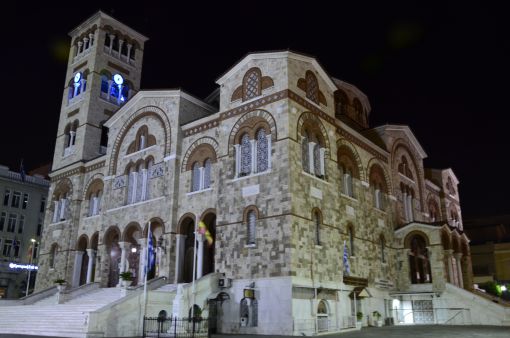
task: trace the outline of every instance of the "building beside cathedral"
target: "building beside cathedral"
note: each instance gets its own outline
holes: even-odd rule
[[[363,325],[373,322],[376,310],[387,323],[439,323],[460,315],[445,309],[457,307],[473,287],[469,241],[463,230],[458,181],[452,169],[425,168],[423,162],[427,155],[408,125],[369,126],[371,107],[368,97],[354,85],[330,76],[315,58],[291,51],[248,54],[217,80],[218,89],[204,101],[181,90],[140,90],[143,54],[146,37],[100,11],[71,32],[71,46],[57,134],[36,289],[51,288],[53,279],[67,279],[70,289],[94,282],[107,289],[119,286],[119,272],[131,271],[136,278],[131,285],[142,285],[149,227],[156,252],[154,263],[150,266],[149,279],[162,277],[175,286],[167,303],[149,306],[154,316],[161,308],[178,316],[187,316],[194,302],[205,314],[217,313],[219,332],[309,335],[324,331],[336,331],[355,326],[356,312],[361,312]],[[196,273],[195,302],[183,294]],[[201,220],[212,236],[212,245],[196,227]],[[210,299],[217,299],[220,291],[223,298],[212,311]],[[470,314],[472,322],[483,322],[482,314]]]

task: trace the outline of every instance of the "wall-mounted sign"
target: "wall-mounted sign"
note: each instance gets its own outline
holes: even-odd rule
[[[25,264],[9,263],[9,268],[14,269],[32,270],[38,270],[38,266],[37,266],[30,264]]]
[[[243,293],[244,297],[244,298],[248,298],[253,299],[255,298],[255,290],[253,289],[244,289]]]

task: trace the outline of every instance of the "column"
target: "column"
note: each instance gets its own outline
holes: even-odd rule
[[[199,170],[199,178],[200,176],[199,185],[199,190],[203,190],[205,185],[205,172],[204,167],[200,167]]]
[[[326,176],[325,175],[325,148],[320,148],[320,175]]]
[[[309,173],[311,174],[315,174],[315,170],[314,155],[314,148],[316,143],[312,142],[309,142],[308,144],[309,168]]]
[[[458,287],[463,288],[463,277],[461,263],[462,253],[458,252],[457,252],[453,254],[456,260],[457,268],[458,283]]]
[[[82,53],[82,49],[83,43],[82,41],[78,41],[78,50],[77,55],[80,55]]]
[[[176,236],[175,234],[176,240],[176,254],[175,279],[174,283],[178,283],[183,280],[184,257],[185,253],[184,251],[185,249],[185,243],[186,235],[178,234]]]
[[[202,234],[197,234],[198,249],[197,256],[197,279],[201,278],[203,273],[203,264],[204,248],[204,244],[205,236]]]
[[[88,256],[89,257],[87,270],[86,281],[87,284],[92,282],[93,275],[94,271],[93,270],[94,268],[96,251],[93,249],[86,249]]]
[[[79,285],[80,279],[80,275],[83,257],[84,252],[82,251],[76,251],[75,254],[74,268],[73,272],[72,283],[72,287],[78,287]]]
[[[446,276],[449,283],[454,284],[453,274],[452,261],[452,256],[453,250],[449,249],[450,250],[444,250],[445,259],[445,263],[447,272],[448,275]]]
[[[405,192],[403,192],[402,198],[403,202],[403,206],[404,210],[405,221],[409,221],[408,210],[407,204],[408,202],[407,197],[407,193]]]
[[[240,169],[241,154],[240,153],[240,146],[239,144],[235,144],[234,146],[235,156],[235,178],[239,177]]]
[[[145,238],[141,238],[143,239],[138,239],[137,241],[140,246],[139,253],[139,259],[138,280],[138,285],[142,285],[144,283],[145,279],[145,274],[146,254],[146,249],[147,239]]]
[[[119,38],[118,54],[119,59],[122,57],[120,57],[121,55],[122,48],[124,41],[125,40],[120,39]]]
[[[57,200],[58,201],[54,201],[54,212],[52,222],[55,223],[58,221],[59,211],[59,201]]]
[[[84,40],[84,45],[83,49],[84,51],[88,49],[90,47],[89,43],[89,39],[88,37],[84,37],[83,42]]]
[[[272,149],[271,145],[272,143],[271,134],[267,134],[269,135],[266,135],[267,141],[267,147],[268,155],[267,153],[268,165],[268,170],[271,170],[272,166],[271,164],[272,160]]]
[[[89,42],[89,47],[92,47],[94,43],[94,34],[92,33],[89,34],[89,38],[90,44]]]
[[[127,62],[129,63],[131,53],[132,45],[133,44],[128,43],[127,46]]]
[[[126,270],[126,264],[127,252],[129,249],[130,243],[128,242],[120,242],[118,243],[121,250],[121,260],[119,268],[120,273],[125,272]]]
[[[109,35],[110,39],[109,53],[111,56],[112,52],[113,44],[115,38],[116,38],[115,34],[111,34]]]

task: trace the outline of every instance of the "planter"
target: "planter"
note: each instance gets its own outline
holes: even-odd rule
[[[65,284],[57,284],[57,289],[59,293],[63,292],[65,290],[66,286]]]
[[[356,329],[360,330],[362,327],[362,322],[361,321],[357,321],[356,324]]]

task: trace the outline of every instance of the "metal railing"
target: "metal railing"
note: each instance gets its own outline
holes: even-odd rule
[[[471,316],[470,309],[462,308],[435,308],[431,309],[422,310],[404,309],[394,310],[395,324],[431,324],[454,325],[465,325],[471,323]]]
[[[171,337],[180,338],[209,337],[209,321],[213,319],[200,317],[190,318],[176,318],[168,317],[170,318],[154,317],[144,317],[143,328],[143,337]]]

